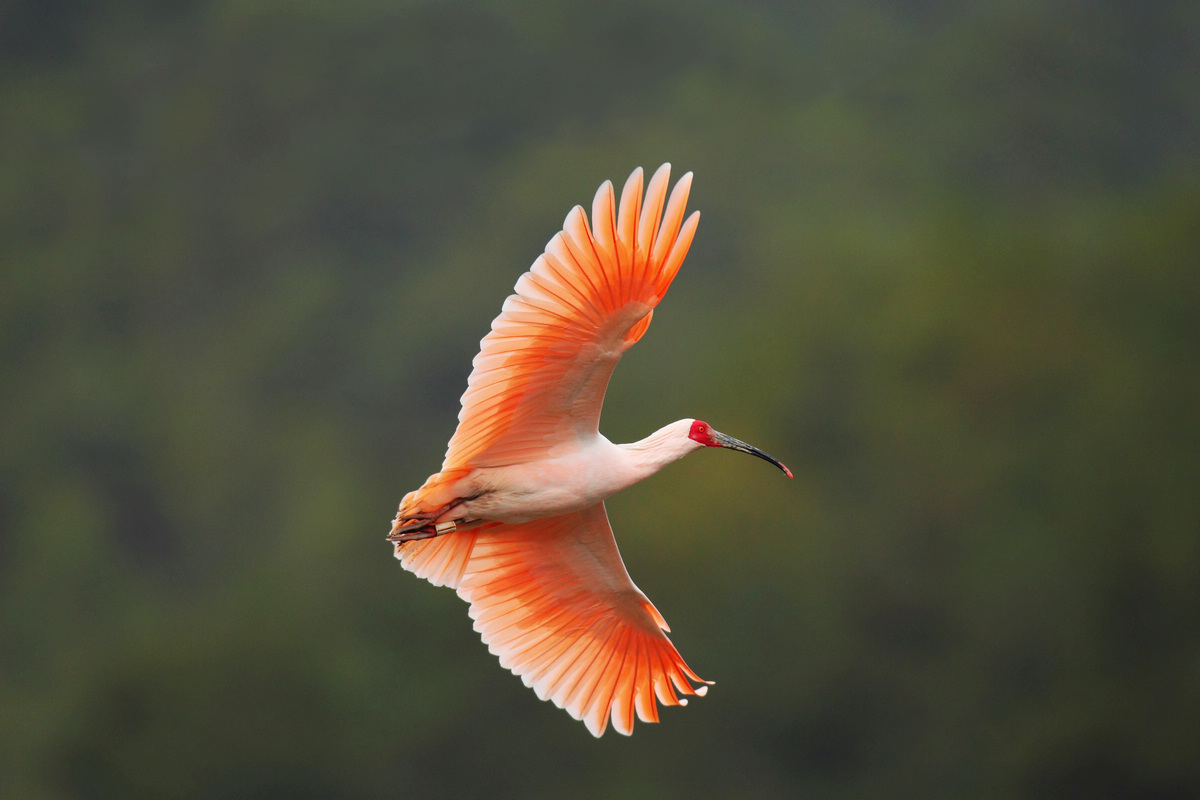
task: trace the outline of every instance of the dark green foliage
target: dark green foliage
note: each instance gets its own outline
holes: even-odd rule
[[[0,789],[3,797],[914,797],[1179,798],[1200,795],[1200,113],[1200,13],[1189,2],[761,3],[226,2],[207,4],[8,3],[0,12]],[[797,475],[791,483],[753,459],[700,453],[609,503],[630,572],[673,624],[675,643],[715,690],[657,725],[599,740],[502,671],[471,630],[463,602],[402,572],[382,539],[399,498],[439,465],[477,343],[515,280],[574,203],[587,204],[597,183],[668,160],[697,174],[693,202],[704,214],[693,252],[648,335],[618,369],[605,407],[605,433],[628,442],[677,417],[698,416],[783,458]]]

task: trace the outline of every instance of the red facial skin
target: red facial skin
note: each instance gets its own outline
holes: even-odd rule
[[[710,434],[711,429],[708,424],[700,420],[694,420],[689,431],[689,438],[701,444],[711,447],[721,447],[718,443],[714,442]]]

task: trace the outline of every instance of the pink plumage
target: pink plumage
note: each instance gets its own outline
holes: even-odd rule
[[[689,249],[699,218],[698,211],[683,219],[692,174],[680,178],[663,209],[670,169],[666,163],[652,176],[644,196],[640,167],[627,179],[618,207],[611,183],[605,182],[594,197],[591,227],[583,210],[576,206],[528,272],[522,275],[481,344],[442,468],[402,501],[389,537],[404,568],[438,585],[452,586],[470,605],[469,613],[489,650],[538,694],[584,722],[594,735],[601,736],[610,721],[621,734],[632,733],[634,715],[646,722],[658,722],[657,704],[686,705],[683,695],[703,695],[708,687],[684,661],[665,634],[667,623],[625,572],[604,507],[604,499],[705,445],[741,450],[786,467],[763,452],[690,419],[676,421],[636,443],[615,446],[598,432],[599,415],[608,380],[622,354],[641,338]]]

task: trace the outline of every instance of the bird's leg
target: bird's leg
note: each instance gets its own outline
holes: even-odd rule
[[[432,510],[410,511],[398,511],[392,530],[386,539],[390,542],[397,543],[421,540],[443,535],[467,528],[477,527],[482,521],[466,518],[466,509],[462,507],[465,502],[475,499],[480,495],[476,494],[465,497],[459,497]],[[450,517],[450,520],[437,521],[444,517]]]
[[[454,532],[458,527],[456,521],[447,521],[439,523],[425,522],[413,523],[390,533],[386,540],[392,543],[399,543],[422,540]]]
[[[438,522],[439,517],[453,516],[456,511],[462,511],[459,507],[467,498],[457,498],[435,509],[409,512],[398,512],[391,531],[387,538],[388,542],[397,543],[422,540],[451,533],[465,526],[473,527],[478,522],[473,520],[469,521],[461,517],[454,519]]]
[[[451,509],[461,501],[457,499],[432,509],[405,511],[402,505],[393,522],[392,534],[402,534],[412,531],[416,531],[428,526]]]

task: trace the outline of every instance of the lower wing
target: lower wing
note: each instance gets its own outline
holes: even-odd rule
[[[518,524],[493,523],[431,539],[397,544],[396,554],[406,569],[436,584],[452,586],[470,605],[469,613],[488,648],[544,700],[549,700],[584,722],[595,737],[603,734],[610,718],[618,733],[631,734],[635,714],[644,722],[658,722],[657,701],[665,705],[686,705],[679,695],[704,695],[708,686],[688,667],[663,631],[669,630],[659,612],[632,582],[622,562],[602,502],[580,512]]]

